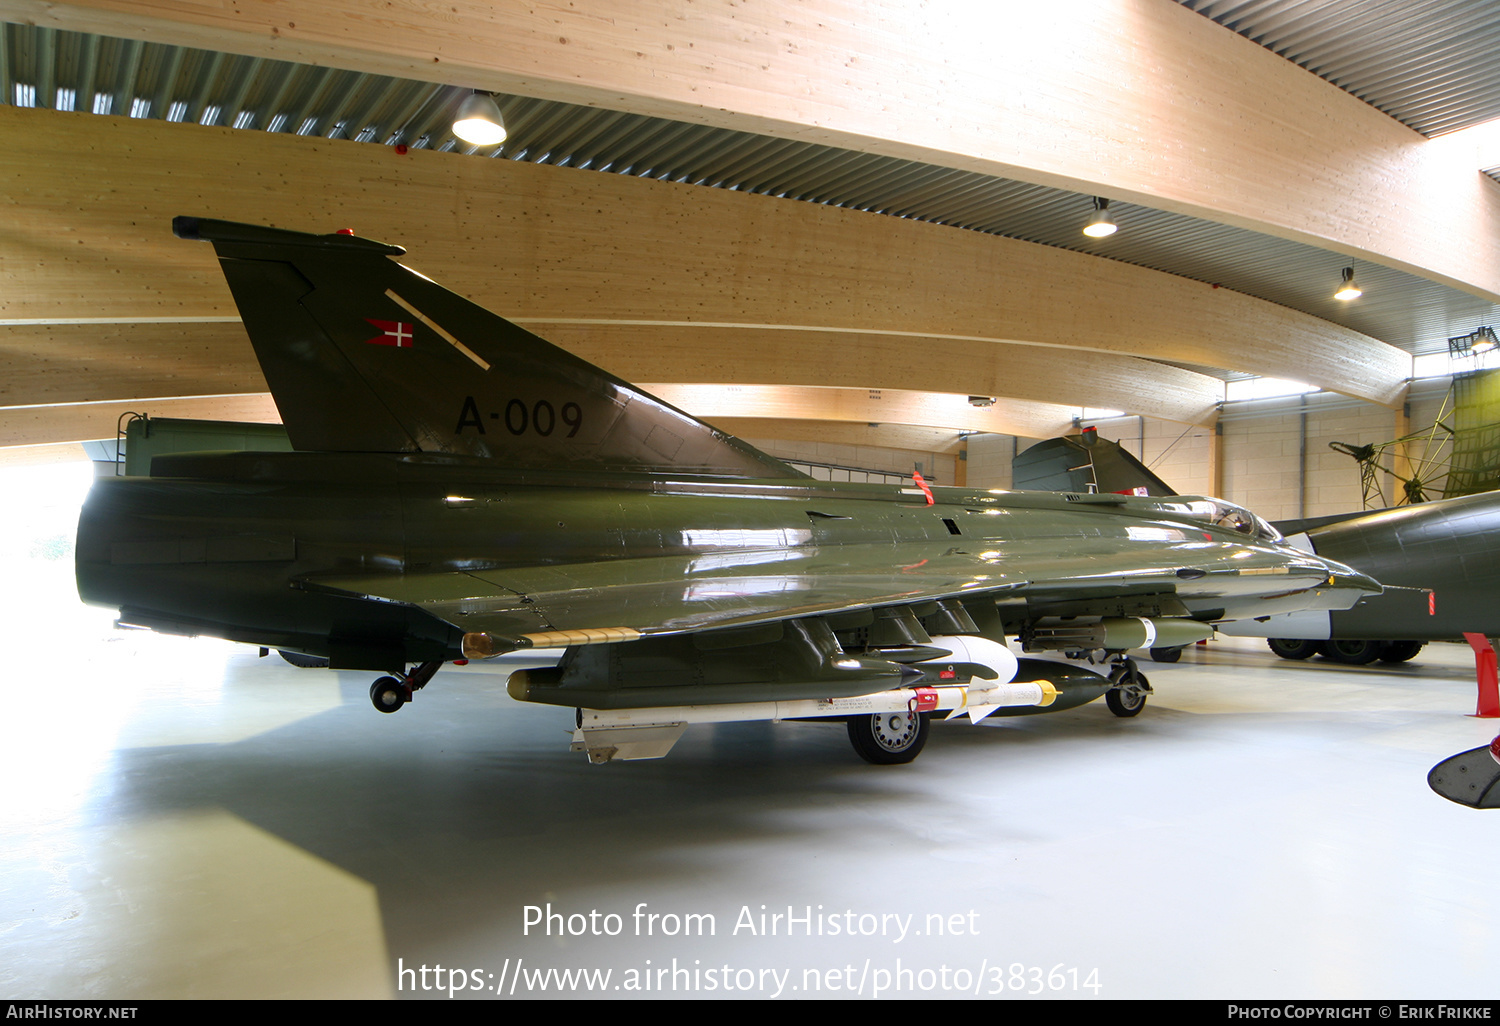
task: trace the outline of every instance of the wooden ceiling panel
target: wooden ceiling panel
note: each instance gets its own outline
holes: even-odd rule
[[[0,15],[9,20],[554,99],[917,160],[1123,200],[1309,243],[1431,278],[1500,303],[1500,190],[1410,129],[1277,55],[1173,2],[1096,0],[1082,18],[1067,4],[936,5],[906,0],[816,0],[796,5],[705,2],[676,9],[626,0],[543,6],[452,0],[439,8],[416,0],[390,0],[375,13],[364,0],[322,0],[315,4],[225,4],[216,0],[0,0]]]
[[[1051,350],[1109,354],[1092,373],[1073,373],[1064,359],[1036,378],[1055,390],[1059,381],[1104,383],[1096,392],[1136,377],[1138,392],[1203,407],[1207,379],[1175,368],[1155,370],[1148,359],[1291,377],[1383,403],[1398,402],[1410,364],[1404,353],[1344,328],[1236,293],[1088,255],[898,218],[634,178],[440,154],[191,126],[0,107],[0,128],[13,143],[0,156],[0,182],[18,212],[16,230],[0,238],[0,325],[71,319],[128,321],[233,318],[233,307],[208,245],[178,241],[168,231],[172,215],[190,213],[314,230],[353,226],[362,234],[408,245],[411,265],[498,312],[524,322],[648,330],[707,328],[897,338],[952,383],[928,382],[931,390],[967,392],[984,362],[973,357],[975,343],[1005,343]]]

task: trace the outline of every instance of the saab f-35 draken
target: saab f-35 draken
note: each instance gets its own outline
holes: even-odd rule
[[[1318,609],[1239,621],[1224,628],[1225,634],[1267,638],[1272,651],[1283,658],[1301,660],[1319,653],[1338,663],[1402,662],[1415,657],[1426,642],[1500,636],[1500,608],[1492,601],[1500,582],[1500,490],[1387,508],[1274,523],[1294,547],[1349,565],[1381,581],[1385,590],[1345,610]],[[1083,488],[1167,497],[1177,494],[1116,442],[1103,439],[1091,427],[1077,435],[1043,441],[1016,456],[1013,475],[1017,488]]]
[[[176,218],[178,237],[212,242],[295,451],[176,454],[155,457],[150,476],[98,480],[83,507],[77,546],[78,589],[86,602],[119,607],[121,623],[326,657],[333,668],[383,671],[370,690],[377,710],[400,710],[445,662],[563,648],[561,662],[540,660],[507,679],[513,698],[575,709],[574,747],[596,761],[663,756],[690,722],[818,717],[844,719],[856,750],[870,762],[908,762],[922,748],[933,712],[971,718],[1064,709],[1104,696],[1117,715],[1138,714],[1151,687],[1123,652],[1208,638],[1216,621],[1308,609],[1345,609],[1380,585],[1344,566],[1289,547],[1262,519],[1220,500],[1039,493],[819,482],[460,297],[394,260],[404,249],[347,234],[316,235],[212,220]],[[1007,638],[1018,637],[1023,651],[1105,651],[1116,659],[1112,673],[1011,654]]]

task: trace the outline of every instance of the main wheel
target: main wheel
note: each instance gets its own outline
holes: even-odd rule
[[[1381,646],[1379,642],[1364,640],[1331,640],[1321,643],[1320,651],[1326,658],[1339,663],[1351,665],[1363,665],[1374,661],[1380,656]]]
[[[1159,663],[1175,663],[1181,660],[1183,648],[1179,647],[1150,648],[1150,654],[1153,661]]]
[[[846,721],[849,739],[856,752],[867,762],[879,765],[890,765],[906,763],[914,760],[926,744],[931,719],[928,714],[905,712],[887,712],[878,714],[851,717]]]
[[[325,668],[329,666],[329,660],[324,657],[318,657],[285,650],[278,650],[278,654],[288,663],[299,668]]]
[[[372,683],[369,693],[372,703],[376,709],[384,713],[393,713],[401,708],[409,699],[405,687],[400,680],[391,676],[383,676]]]
[[[1319,645],[1317,641],[1302,639],[1268,639],[1268,645],[1273,652],[1282,658],[1293,660],[1304,660],[1316,654],[1319,650]]]
[[[1416,656],[1426,644],[1420,641],[1389,641],[1381,644],[1379,658],[1384,663],[1399,663],[1407,661]]]

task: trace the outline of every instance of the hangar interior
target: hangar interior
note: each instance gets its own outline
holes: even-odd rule
[[[17,497],[8,624],[27,684],[22,716],[7,718],[12,778],[38,781],[8,803],[0,989],[9,997],[438,996],[402,985],[398,966],[601,966],[706,957],[761,967],[830,967],[972,962],[1101,970],[1103,989],[1043,988],[1060,996],[1361,996],[1394,987],[1413,996],[1487,996],[1498,949],[1478,815],[1443,807],[1422,782],[1435,757],[1488,740],[1493,724],[1464,718],[1474,674],[1468,650],[1433,646],[1418,664],[1362,671],[1277,664],[1256,642],[1218,642],[1159,672],[1156,720],[1114,724],[1092,707],[993,730],[943,730],[952,758],[869,775],[813,724],[702,727],[665,762],[597,768],[571,760],[545,709],[516,709],[477,665],[400,717],[370,717],[359,672],[293,670],[226,643],[121,634],[72,596],[64,552],[92,441],[113,441],[122,414],[273,423],[280,418],[211,251],[172,238],[176,214],[358,235],[406,246],[411,267],[578,355],[771,453],[828,475],[923,473],[931,483],[1006,488],[1018,448],[1093,423],[1183,492],[1225,496],[1275,520],[1343,513],[1363,503],[1357,465],[1328,442],[1368,445],[1427,431],[1444,415],[1449,378],[1500,356],[1450,356],[1449,341],[1500,321],[1500,20],[1489,6],[1445,0],[1106,0],[1076,8],[826,0],[797,4],[599,2],[575,7],[322,0],[306,5],[0,0],[0,166],[7,230],[0,234],[0,458]],[[896,946],[889,937],[724,935],[742,905],[950,915],[980,909],[985,927]],[[716,912],[718,940],[521,935],[523,908]],[[453,113],[476,90],[494,94],[510,134],[500,146],[468,146],[451,133]],[[1103,206],[1119,231],[1092,239],[1081,228]],[[1398,473],[1426,454],[1416,441],[1391,453]],[[1347,267],[1364,294],[1334,299]]]

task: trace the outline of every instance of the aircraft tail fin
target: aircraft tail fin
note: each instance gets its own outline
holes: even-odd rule
[[[494,459],[511,466],[699,473],[735,477],[804,477],[799,472],[465,299],[395,261],[405,249],[346,234],[319,235],[222,221],[178,216],[172,223],[176,236],[212,242],[294,448],[313,451],[432,452]]]
[[[1034,445],[1017,455],[1013,461],[1012,487],[1018,490],[1049,490],[1053,491],[1117,493],[1157,496],[1172,496],[1178,494],[1119,444],[1099,437],[1094,428],[1086,428],[1080,434],[1051,439]]]

